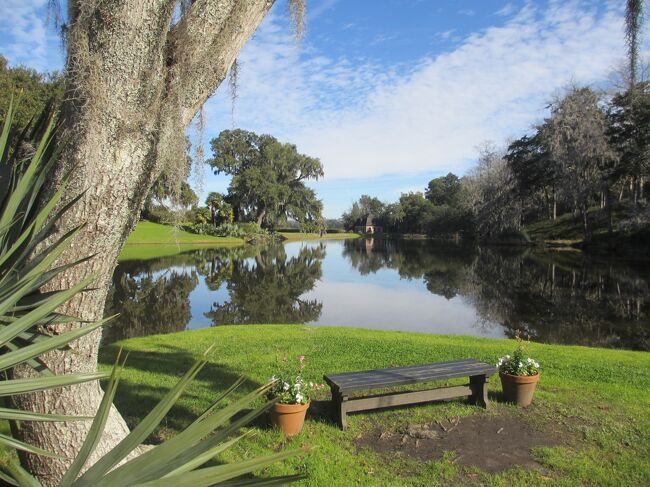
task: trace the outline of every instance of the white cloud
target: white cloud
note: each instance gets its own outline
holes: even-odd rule
[[[306,43],[299,51],[276,17],[271,15],[240,57],[242,65],[236,125],[256,131],[271,133],[281,139],[296,143],[301,151],[322,159],[327,178],[355,178],[449,170],[462,172],[475,157],[475,146],[486,139],[500,141],[525,130],[542,116],[544,104],[552,93],[569,82],[592,83],[604,79],[624,54],[621,9],[608,6],[600,12],[579,2],[552,1],[542,10],[527,4],[504,23],[470,35],[453,50],[408,66],[382,66],[376,63],[327,58]],[[208,107],[209,126],[219,129],[231,126],[226,90],[221,89]]]
[[[57,44],[57,36],[49,30],[46,24],[47,20],[47,0],[3,0],[2,15],[0,22],[0,38],[2,42],[2,54],[14,65],[22,64],[38,70],[50,70],[60,68],[62,55],[53,49]]]
[[[451,38],[455,31],[455,29],[450,29],[445,31],[439,32],[436,35],[437,37],[443,40],[447,40]]]
[[[512,3],[506,3],[501,9],[496,12],[496,15],[503,16],[508,16],[512,14],[517,10],[516,6]]]

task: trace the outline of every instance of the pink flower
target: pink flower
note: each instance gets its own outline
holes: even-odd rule
[[[305,357],[304,355],[300,355],[298,358],[299,363],[302,364],[304,363]]]

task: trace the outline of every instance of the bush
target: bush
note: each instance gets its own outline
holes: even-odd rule
[[[189,232],[201,235],[219,236],[217,227],[209,223],[198,223],[194,224],[188,225],[182,228]]]
[[[241,238],[247,240],[267,240],[274,239],[276,234],[260,227],[255,222],[246,222],[244,223],[224,223],[216,227],[208,223],[199,223],[186,226],[184,229],[192,233],[203,235],[226,237]]]
[[[142,212],[142,218],[150,221],[155,223],[164,224],[173,224],[177,222],[177,218],[173,212],[167,208],[163,206],[153,206],[151,207],[146,207]]]

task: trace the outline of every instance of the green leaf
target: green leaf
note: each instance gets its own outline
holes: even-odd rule
[[[71,485],[78,476],[90,456],[95,449],[101,438],[107,421],[120,378],[123,365],[120,365],[121,350],[117,357],[107,386],[103,397],[92,424],[81,448],[71,465],[60,482],[59,487],[67,487]]]
[[[0,397],[33,392],[49,389],[74,385],[95,380],[100,380],[109,377],[109,374],[101,372],[80,374],[73,374],[58,376],[42,377],[23,379],[17,379],[0,381]]]
[[[31,359],[24,362],[31,367],[36,371],[44,375],[50,376],[54,375],[40,359]],[[20,346],[12,342],[8,342],[4,345],[10,350],[18,350]]]
[[[9,436],[4,435],[0,433],[0,445],[4,445],[12,448],[47,457],[61,459],[62,457],[46,450],[37,447],[18,440]]]
[[[13,367],[28,360],[39,356],[46,352],[59,348],[91,332],[104,325],[109,318],[97,322],[91,325],[87,325],[71,331],[58,335],[54,336],[48,340],[40,341],[36,343],[5,354],[0,359],[0,371]]]
[[[250,436],[252,432],[252,430],[229,441],[220,444],[200,454],[194,456],[186,461],[183,461],[182,465],[163,476],[163,478],[172,476],[191,471],[197,468],[224,451],[225,451],[245,437]]]
[[[14,486],[20,487],[17,481],[12,477],[8,474],[0,470],[0,480],[9,485]]]
[[[262,386],[224,408],[205,418],[201,416],[177,435],[154,448],[110,472],[97,487],[104,485],[108,486],[123,483],[128,480],[134,482],[145,482],[159,477],[179,467],[188,460],[217,444],[239,428],[243,421],[228,427],[202,442],[200,440],[210,435],[214,430],[222,425],[246,406],[263,394],[269,386]],[[263,407],[254,414],[248,414],[249,420],[267,408]],[[230,394],[234,389],[229,387]]]
[[[46,414],[35,413],[30,411],[0,407],[0,419],[8,420],[23,421],[61,422],[82,421],[92,420],[93,417]]]
[[[184,486],[203,487],[208,487],[263,468],[271,464],[304,453],[299,450],[292,450],[261,457],[259,457],[233,464],[228,464],[205,468],[186,473],[138,484],[137,487],[180,487]]]
[[[235,391],[238,387],[244,383],[245,379],[243,376],[240,376],[229,388],[220,395],[204,413],[195,420],[195,422],[201,421],[211,414],[218,404]]]
[[[15,481],[18,486],[23,487],[42,487],[41,483],[18,464],[14,462],[9,462],[5,467],[8,472]]]
[[[87,286],[94,278],[94,276],[90,276],[68,290],[62,291],[57,295],[46,302],[34,310],[22,316],[10,325],[0,329],[0,345],[4,345],[8,341],[16,337],[19,333],[23,332],[32,327],[34,322],[46,316]]]
[[[158,446],[110,472],[102,481],[97,483],[97,487],[119,484],[129,481],[136,482],[143,482],[157,478],[179,467],[185,462],[211,448],[267,409],[272,402],[257,410],[249,413],[239,420],[213,435],[209,436],[215,429],[223,425],[233,416],[239,412],[250,403],[259,397],[267,390],[268,386],[263,386],[215,413],[201,420],[197,419],[183,431]]]
[[[305,479],[305,475],[290,475],[292,476],[287,476],[268,478],[240,479],[220,483],[218,487],[238,487],[261,486],[267,487],[283,485]]]
[[[143,442],[160,422],[178,399],[184,390],[195,377],[205,364],[205,359],[195,363],[190,369],[140,423],[115,447],[98,461],[77,480],[76,487],[91,486],[96,486],[104,475]]]
[[[0,215],[0,227],[4,226],[14,219],[17,210],[21,202],[27,198],[30,194],[34,181],[38,174],[38,170],[42,166],[44,153],[52,140],[52,133],[54,129],[54,121],[50,120],[45,132],[41,138],[29,164],[22,174],[16,186],[11,192],[6,200],[2,215]]]
[[[9,148],[8,140],[11,127],[13,122],[14,108],[13,94],[12,93],[5,117],[2,133],[0,135],[0,161],[5,161]],[[4,225],[0,225],[1,228]]]

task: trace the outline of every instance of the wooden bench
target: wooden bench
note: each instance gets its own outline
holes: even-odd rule
[[[342,430],[347,430],[347,422],[346,413],[351,412],[422,403],[437,400],[469,396],[472,403],[488,408],[487,385],[490,376],[496,372],[496,367],[473,359],[467,359],[448,362],[346,373],[325,375],[324,379],[331,389],[333,401],[338,411],[338,423]],[[430,382],[469,376],[469,384],[459,386],[443,387],[425,390],[350,398],[350,393]]]

